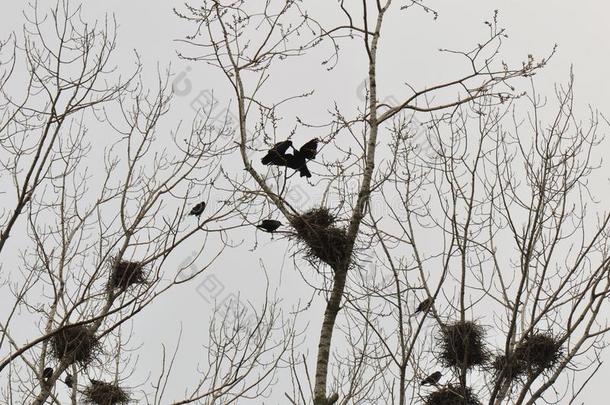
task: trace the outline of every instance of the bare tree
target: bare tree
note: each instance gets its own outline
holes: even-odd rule
[[[243,306],[237,298],[224,310],[213,308],[218,315],[211,323],[209,333],[209,344],[204,347],[205,361],[198,368],[200,379],[195,388],[189,391],[189,395],[183,399],[171,403],[177,405],[196,403],[212,404],[216,403],[231,404],[247,398],[261,398],[269,395],[274,384],[277,380],[278,371],[285,367],[284,362],[286,355],[298,345],[299,337],[295,332],[295,318],[286,319],[279,300],[270,298],[267,292],[264,306],[259,309],[253,306]],[[155,386],[154,399],[148,403],[159,404],[168,403],[164,398],[166,388],[171,385],[171,378],[174,367],[175,357],[181,346],[177,345],[172,357],[168,362],[164,354],[163,368]]]
[[[595,165],[590,156],[597,141],[598,116],[593,112],[590,125],[584,128],[574,117],[572,86],[557,91],[558,111],[548,126],[540,115],[541,101],[534,90],[523,92],[516,90],[545,65],[552,54],[539,60],[530,55],[514,67],[500,60],[500,50],[506,35],[495,16],[486,23],[489,35],[470,50],[443,50],[450,56],[464,60],[468,70],[456,73],[456,79],[419,89],[408,86],[409,96],[389,101],[378,92],[378,54],[384,23],[390,13],[435,12],[420,2],[362,2],[361,6],[338,2],[346,23],[330,27],[320,24],[298,1],[266,2],[261,6],[237,0],[229,2],[205,1],[176,12],[195,27],[193,34],[184,40],[184,59],[205,62],[221,70],[234,91],[239,113],[238,143],[244,167],[252,177],[249,193],[264,199],[270,212],[279,211],[293,227],[291,233],[321,275],[313,287],[325,293],[326,305],[319,337],[311,397],[303,382],[310,379],[306,366],[299,361],[293,367],[294,390],[287,396],[292,403],[413,403],[422,398],[432,405],[442,397],[477,404],[477,396],[491,403],[532,403],[545,394],[563,397],[557,386],[549,393],[559,377],[569,375],[577,357],[593,354],[585,369],[595,371],[606,326],[598,316],[606,295],[606,216],[600,216],[597,224],[586,222],[589,196],[586,180]],[[312,190],[321,190],[319,207],[305,213],[290,205],[287,193],[295,179],[285,167],[260,172],[255,162],[270,145],[290,137],[275,133],[282,103],[299,102],[310,94],[286,94],[278,100],[269,100],[262,89],[279,82],[271,73],[279,61],[314,54],[313,50],[329,45],[330,56],[322,63],[332,69],[344,40],[360,43],[368,73],[366,95],[361,112],[347,113],[336,106],[327,126],[315,125],[329,158],[315,167]],[[419,384],[435,362],[447,379],[427,396]],[[311,133],[314,127],[298,119],[294,133],[301,130]],[[332,241],[336,251],[328,253],[315,242]],[[575,397],[581,391],[578,378],[568,380]],[[336,373],[329,368],[334,340]],[[374,258],[381,264],[377,270],[365,264]],[[413,313],[418,303],[426,300],[423,311]],[[344,328],[336,324],[342,307]],[[333,161],[330,149],[343,154]],[[547,358],[535,359],[533,353],[545,353]],[[259,147],[258,140],[264,139],[268,146]],[[375,211],[381,206],[386,214],[381,216]]]
[[[60,403],[58,385],[70,374],[71,404],[79,403],[81,394],[90,399],[116,391],[117,400],[126,397],[121,385],[133,363],[126,354],[129,347],[130,322],[147,306],[179,284],[189,282],[210,267],[226,246],[226,230],[241,224],[232,199],[240,197],[234,192],[223,192],[224,199],[210,200],[214,187],[224,187],[221,181],[214,183],[222,172],[222,158],[234,150],[228,123],[214,122],[202,112],[190,126],[164,123],[172,98],[169,72],[158,72],[157,88],[147,90],[141,78],[143,70],[136,54],[130,75],[119,72],[111,58],[117,46],[116,25],[112,18],[94,23],[85,22],[80,8],[61,1],[49,11],[35,3],[28,12],[22,37],[15,35],[2,44],[2,113],[0,126],[1,172],[4,205],[0,220],[0,253],[4,271],[2,275],[3,310],[0,325],[0,369],[3,373],[3,403]],[[186,264],[175,266],[180,246],[196,237],[201,247]],[[196,217],[188,215],[195,204],[208,201],[207,209]],[[87,380],[86,376],[113,377],[113,381]],[[17,74],[16,64],[27,67]],[[34,329],[22,327],[33,323]]]
[[[609,292],[608,237],[609,213],[591,212],[597,201],[589,181],[598,163],[593,154],[600,143],[598,112],[592,111],[586,125],[576,118],[572,75],[567,85],[556,87],[555,104],[539,96],[532,78],[554,54],[539,60],[530,55],[513,65],[501,60],[501,48],[506,36],[495,15],[486,24],[484,38],[468,50],[442,50],[450,60],[460,60],[453,80],[420,88],[407,84],[399,96],[387,97],[379,91],[380,45],[395,39],[384,30],[389,16],[420,12],[437,13],[419,1],[400,3],[391,0],[333,5],[344,21],[331,27],[321,23],[298,0],[255,2],[211,0],[185,6],[175,13],[194,30],[181,44],[181,58],[207,63],[224,74],[237,106],[237,126],[215,121],[204,110],[188,128],[165,123],[171,105],[170,72],[160,72],[154,91],[146,88],[137,54],[133,73],[122,77],[111,61],[117,44],[113,18],[91,25],[66,0],[46,14],[34,4],[23,34],[0,44],[2,114],[0,118],[1,178],[8,203],[0,215],[1,288],[12,298],[0,321],[0,365],[5,403],[62,403],[57,387],[62,378],[70,389],[70,402],[123,403],[133,399],[124,388],[136,361],[129,356],[132,320],[161,295],[207,271],[221,254],[231,248],[231,230],[281,215],[286,226],[276,234],[291,240],[295,267],[324,303],[314,357],[299,345],[311,343],[297,315],[317,306],[298,307],[288,316],[280,299],[266,292],[261,309],[234,299],[230,309],[213,317],[194,387],[184,387],[184,398],[169,399],[180,341],[171,353],[163,352],[156,380],[144,390],[142,401],[150,404],[233,403],[275,395],[294,404],[420,403],[433,404],[527,404],[577,398],[600,365],[608,321],[603,314]],[[311,92],[270,97],[265,89],[278,84],[281,60],[319,56],[330,75],[347,43],[360,48],[359,60],[368,73],[360,105],[353,111],[336,99],[323,126],[297,118],[291,134],[278,132],[284,105],[308,102]],[[258,161],[277,141],[297,141],[299,133],[316,133],[320,147],[299,165],[280,160],[261,170]],[[289,200],[291,186],[307,180],[305,162],[312,173],[307,192],[316,203],[306,211]],[[192,238],[204,239],[200,250],[176,267],[180,250]],[[33,321],[39,330],[24,336],[15,325]],[[244,170],[223,166],[223,159],[237,157]],[[14,66],[26,64],[27,75],[18,74]]]

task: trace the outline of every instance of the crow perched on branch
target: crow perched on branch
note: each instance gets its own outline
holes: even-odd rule
[[[440,380],[442,376],[442,372],[441,374],[438,370],[421,381],[420,385],[436,385]]]
[[[287,150],[292,146],[292,141],[287,140],[275,144],[267,153],[261,160],[261,163],[265,165],[271,165],[286,166],[286,160],[285,158]]]
[[[200,202],[194,206],[188,215],[192,215],[198,217],[202,214],[206,206],[206,203],[204,202]]]
[[[419,304],[414,313],[414,315],[421,312],[425,312],[429,310],[432,306],[433,302],[433,299],[432,298],[428,298],[419,303]]]
[[[47,380],[51,378],[53,374],[54,371],[53,368],[49,367],[47,367],[43,370],[42,375],[43,379]]]
[[[260,224],[256,225],[257,227],[258,228],[267,232],[272,233],[278,229],[282,224],[280,221],[275,220],[265,219]]]
[[[67,373],[66,377],[65,378],[64,383],[70,388],[74,387],[73,386],[73,378],[71,374]]]

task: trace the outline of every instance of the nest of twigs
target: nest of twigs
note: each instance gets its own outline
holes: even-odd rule
[[[541,333],[535,333],[524,338],[522,342],[518,344],[515,350],[515,356],[531,371],[536,372],[540,372],[552,369],[556,366],[561,359],[563,354],[563,350],[560,343],[557,338],[549,334]]]
[[[463,368],[468,369],[485,364],[489,357],[488,351],[486,349],[484,340],[485,332],[483,327],[471,321],[459,321],[444,326],[441,330],[438,339],[441,363],[447,367]]]
[[[110,276],[109,284],[111,289],[119,289],[124,290],[134,285],[146,283],[144,271],[144,265],[140,262],[134,262],[121,260],[114,263],[112,267],[111,278]]]
[[[78,363],[84,367],[90,364],[98,356],[100,349],[100,344],[99,340],[91,330],[83,325],[75,325],[66,327],[54,335],[51,339],[50,349],[52,356],[59,360],[67,361],[68,364]]]
[[[513,353],[508,356],[501,354],[496,355],[491,363],[491,368],[494,373],[496,378],[501,378],[505,380],[514,381],[527,371],[527,365]]]
[[[315,208],[301,215],[294,216],[290,222],[296,233],[293,235],[307,247],[306,254],[306,258],[311,261],[318,260],[329,265],[334,269],[338,268],[348,260],[348,240],[346,230],[338,227],[334,225],[336,219],[327,208]]]
[[[450,385],[440,388],[426,396],[424,402],[425,405],[480,405],[481,403],[473,392],[471,388],[467,387],[464,389]]]
[[[131,401],[129,393],[122,388],[112,383],[103,382],[101,381],[91,380],[90,385],[85,388],[83,392],[85,402],[90,404],[103,405],[110,405],[127,404]]]

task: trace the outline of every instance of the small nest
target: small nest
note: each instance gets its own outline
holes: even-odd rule
[[[496,355],[491,365],[491,368],[497,379],[501,378],[505,380],[513,381],[517,379],[527,371],[527,365],[514,354],[508,356],[501,354]]]
[[[83,393],[86,403],[100,405],[107,405],[128,404],[130,401],[130,397],[129,393],[120,387],[112,383],[103,382],[101,381],[91,380],[91,384],[84,389]]]
[[[463,322],[459,321],[452,324],[446,325],[441,331],[438,341],[440,349],[440,357],[441,363],[447,367],[450,367],[470,369],[474,367],[483,365],[488,359],[488,353],[485,348],[484,338],[485,334],[483,327],[471,321]]]
[[[446,387],[441,388],[436,391],[431,393],[425,398],[424,403],[426,405],[480,405],[481,403],[473,392],[471,388],[467,387],[463,390],[459,387],[455,387],[451,385],[447,385]]]
[[[339,228],[333,225],[336,218],[331,214],[327,208],[315,208],[299,216],[294,216],[291,220],[291,224],[296,231],[295,237],[307,246],[307,250],[306,255],[308,260],[318,260],[327,264],[334,269],[340,268],[348,259],[347,253],[348,247],[347,233],[345,229]]]
[[[123,261],[119,261],[113,265],[109,283],[111,289],[119,289],[124,290],[134,285],[146,283],[146,279],[144,273],[144,267],[142,263],[138,262]]]
[[[52,356],[59,360],[65,360],[69,364],[78,363],[84,367],[88,365],[95,359],[99,352],[100,344],[98,339],[90,329],[83,325],[77,325],[73,326],[69,326],[54,335],[51,339],[50,349]]]
[[[528,336],[520,343],[516,346],[515,353],[516,358],[523,362],[530,371],[536,372],[540,372],[553,369],[561,359],[563,354],[563,350],[557,338],[549,334],[537,333]]]

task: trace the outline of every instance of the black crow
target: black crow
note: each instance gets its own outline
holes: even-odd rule
[[[305,177],[309,178],[312,176],[306,164],[306,159],[304,154],[299,151],[295,151],[294,154],[285,154],[286,162],[286,166],[299,172],[301,177]]]
[[[280,221],[275,220],[265,219],[258,225],[257,226],[258,228],[270,233],[271,233],[277,230],[282,224]]]
[[[414,313],[415,314],[422,312],[426,312],[427,311],[431,308],[433,303],[433,299],[432,298],[428,298],[419,303],[419,304]]]
[[[194,206],[188,215],[193,215],[199,217],[203,212],[206,206],[206,203],[204,202],[200,202]]]
[[[47,367],[43,370],[42,377],[46,380],[52,377],[54,371],[53,368],[49,367]]]
[[[300,153],[307,159],[311,160],[315,159],[317,152],[318,143],[318,139],[314,138],[303,145],[299,150]]]
[[[73,386],[73,378],[71,374],[67,373],[65,378],[64,383],[70,388],[74,387]]]
[[[261,163],[265,165],[269,165],[271,164],[281,166],[285,166],[286,164],[285,156],[287,151],[292,145],[292,141],[287,140],[282,142],[276,143],[267,153],[261,160]]]
[[[421,381],[420,385],[436,385],[440,380],[442,376],[442,372],[441,374],[438,370]]]

